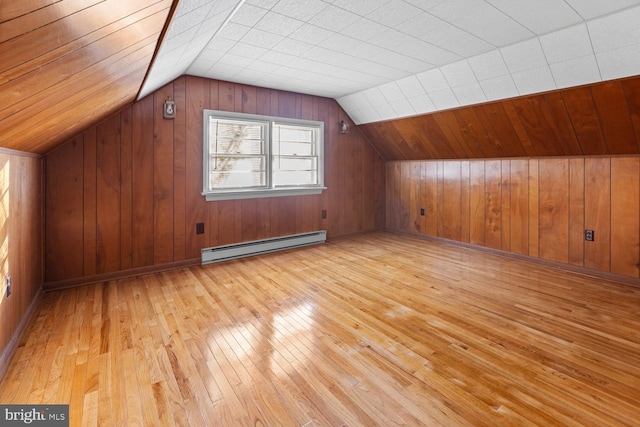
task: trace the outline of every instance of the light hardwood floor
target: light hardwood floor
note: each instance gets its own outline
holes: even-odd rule
[[[298,250],[47,293],[0,387],[0,403],[70,403],[71,425],[127,426],[140,425],[300,426],[483,425],[578,425],[607,426],[640,425],[640,289],[436,242],[385,233],[370,233]]]

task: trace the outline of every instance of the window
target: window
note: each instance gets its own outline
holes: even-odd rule
[[[324,123],[320,122],[224,112],[204,109],[204,177],[203,194],[209,200],[218,200],[295,195],[318,194],[323,190],[323,147]]]

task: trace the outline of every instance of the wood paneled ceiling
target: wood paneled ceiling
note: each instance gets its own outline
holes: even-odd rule
[[[469,103],[492,101],[447,111],[463,102],[438,106],[432,115],[414,116],[433,110],[428,102],[417,109],[418,100],[436,99],[442,88],[415,70],[386,76],[389,65],[400,66],[424,51],[419,46],[457,41],[447,48],[456,54],[423,64],[451,86],[447,91],[459,98],[454,83],[466,83],[463,74],[479,79],[471,83],[478,94],[488,68],[499,68],[515,81],[523,62],[509,62],[509,52],[519,54],[518,43],[531,43],[546,60],[545,68],[558,81],[567,82],[553,73],[583,69],[572,62],[555,63],[580,46],[591,62],[596,61],[600,71],[595,81],[637,75],[640,40],[636,17],[640,15],[640,0],[618,0],[610,2],[585,2],[577,0],[544,0],[554,8],[521,9],[532,2],[520,0],[510,3],[493,0],[442,0],[426,3],[416,0],[314,0],[304,4],[291,0],[29,0],[15,1],[1,0],[0,9],[0,147],[35,153],[46,153],[68,139],[181,74],[194,74],[272,88],[292,84],[283,89],[306,93],[342,85],[346,80],[375,91],[377,96],[360,96],[369,111],[377,101],[394,104],[395,117],[416,116],[363,125],[364,131],[387,159],[462,158],[610,154],[639,154],[638,81],[633,78],[537,95],[525,90],[474,99]],[[505,38],[479,44],[484,48],[466,52],[468,35],[478,42],[491,27],[493,17]],[[358,103],[352,100],[342,105],[357,123],[364,123]],[[443,32],[420,33],[424,22],[439,23]],[[478,6],[486,12],[483,19],[464,20]],[[550,28],[544,23],[560,11],[567,12]],[[579,33],[581,42],[565,37],[564,31]],[[374,62],[370,50],[390,55]],[[408,103],[415,106],[399,114],[395,109]],[[405,36],[426,38],[412,45]],[[623,66],[623,75],[605,71]],[[449,30],[461,37],[443,37]],[[330,79],[318,79],[322,69]],[[525,93],[525,97],[503,99]]]
[[[172,0],[36,0],[10,1],[5,0],[0,3],[0,147],[35,153],[45,153],[67,138],[123,107],[135,99],[147,71],[172,6]]]
[[[589,155],[629,155],[640,154],[640,77],[626,79],[499,101],[402,119],[365,124],[359,126],[386,160],[454,159]]]

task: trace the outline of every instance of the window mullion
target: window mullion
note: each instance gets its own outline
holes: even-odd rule
[[[266,171],[267,188],[273,189],[272,169],[272,154],[273,146],[272,148],[273,135],[273,122],[269,121],[267,126],[266,157],[266,163],[265,167]]]

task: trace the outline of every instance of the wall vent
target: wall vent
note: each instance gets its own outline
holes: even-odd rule
[[[313,232],[253,241],[201,249],[201,260],[202,264],[206,264],[250,256],[304,246],[322,243],[326,242],[326,230]]]

